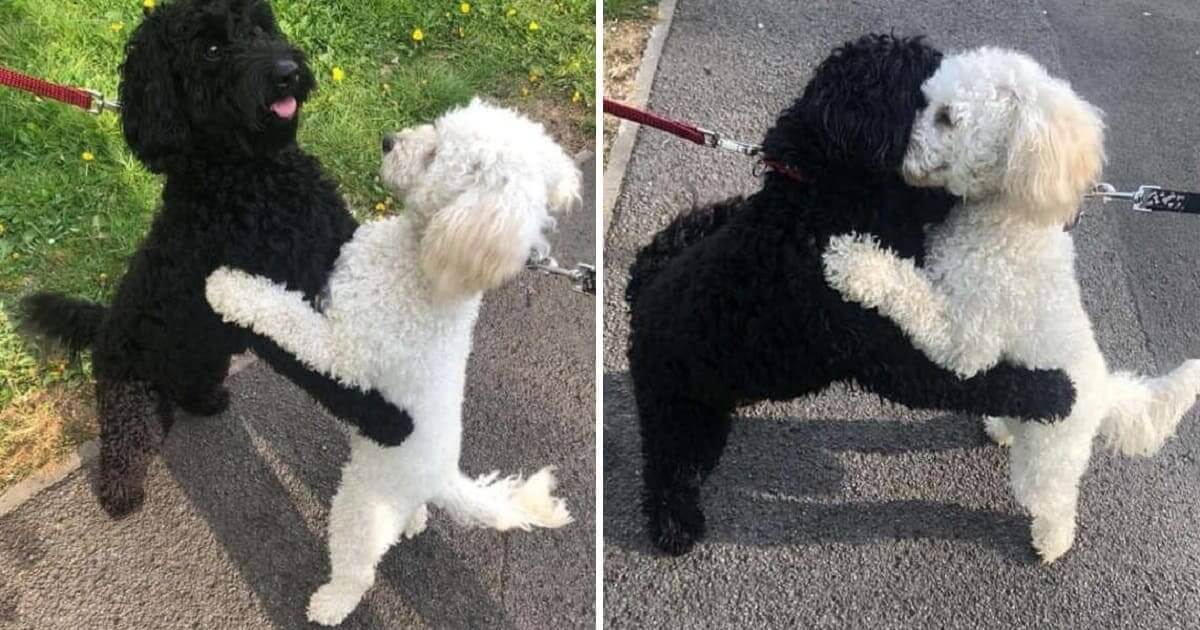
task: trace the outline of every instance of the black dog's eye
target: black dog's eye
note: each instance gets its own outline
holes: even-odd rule
[[[222,50],[220,46],[214,44],[207,47],[204,52],[204,58],[209,61],[216,61],[220,59],[222,54]]]
[[[953,121],[948,107],[942,107],[935,113],[935,123],[940,126],[945,127],[953,127]]]

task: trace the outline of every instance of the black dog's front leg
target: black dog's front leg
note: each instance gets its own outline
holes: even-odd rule
[[[251,334],[250,339],[250,348],[276,371],[304,390],[332,414],[358,428],[362,434],[384,446],[398,446],[413,432],[413,419],[403,410],[390,403],[374,390],[367,392],[346,387],[330,377],[310,369],[269,339],[260,335]]]
[[[1067,417],[1075,402],[1075,388],[1066,373],[1060,370],[1028,369],[1005,363],[967,379],[963,379],[930,361],[923,353],[909,344],[904,337],[874,346],[856,375],[856,380],[865,388],[893,401],[915,408],[954,410],[978,415],[1012,417],[1047,422]]]

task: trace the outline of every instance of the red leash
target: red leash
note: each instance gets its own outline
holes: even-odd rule
[[[613,116],[643,125],[652,127],[672,134],[694,143],[708,146],[709,142],[701,129],[686,123],[665,118],[646,111],[640,110],[607,98],[603,98],[603,112]]]
[[[615,117],[658,129],[700,145],[732,151],[751,157],[758,156],[762,150],[762,146],[725,138],[719,133],[701,128],[688,123],[667,118],[617,102],[607,98],[603,98],[603,112]],[[786,176],[798,182],[811,182],[811,179],[797,168],[772,160],[763,159],[760,164],[769,170]]]
[[[109,101],[98,91],[56,84],[21,73],[0,65],[0,85],[7,86],[34,94],[38,96],[55,100],[81,108],[93,114],[98,114],[106,109],[119,112],[119,103],[115,101]]]

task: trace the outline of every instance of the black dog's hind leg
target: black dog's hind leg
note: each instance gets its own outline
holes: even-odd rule
[[[170,403],[145,381],[110,380],[98,375],[96,390],[101,439],[99,470],[96,480],[96,492],[101,506],[112,518],[119,518],[139,509],[145,501],[144,483],[150,460],[158,451],[172,420]]]
[[[965,380],[933,363],[919,350],[906,343],[880,345],[857,369],[856,379],[863,387],[890,400],[915,408],[954,410],[978,415],[1012,417],[1046,422],[1067,417],[1074,405],[1075,395],[1074,387],[1066,373],[1060,370],[1028,369],[1004,363]]]
[[[644,483],[643,508],[647,517],[650,537],[658,548],[671,555],[683,555],[704,535],[705,519],[701,503],[700,486],[716,466],[725,447],[731,425],[730,410],[672,395],[643,390],[637,393],[644,464]]]

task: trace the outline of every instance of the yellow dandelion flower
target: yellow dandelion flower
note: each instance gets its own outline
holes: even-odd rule
[[[457,34],[459,38],[463,38],[465,35],[464,28],[460,25],[457,29]]]
[[[155,0],[143,0],[142,5],[144,9],[148,10],[152,10],[155,8],[156,4]]]
[[[572,103],[579,103],[582,99],[582,95],[579,90],[575,90],[571,98]]]
[[[374,207],[375,211],[381,213],[385,211],[386,209],[386,205],[382,202],[378,202]]]
[[[391,86],[390,88],[390,84],[386,83],[382,83],[382,88],[384,92],[390,92]]]
[[[515,8],[509,8],[506,13],[507,18],[508,17],[512,17],[516,15],[517,11]]]
[[[123,28],[123,23],[118,21],[119,22],[114,22],[110,24],[110,30],[115,33],[120,32]]]
[[[343,81],[345,77],[345,73],[343,69],[339,67],[335,66],[332,70],[332,77],[333,81],[339,83]]]
[[[92,162],[95,158],[94,154],[89,151],[84,151],[81,155],[81,159],[85,162]]]
[[[105,273],[100,273],[99,276],[99,280],[103,283],[107,281],[109,276]]]
[[[467,2],[462,2],[459,6],[459,12],[465,15],[470,13],[471,9],[471,5]]]
[[[418,27],[413,30],[411,37],[416,42],[420,42],[424,40],[424,35],[423,30]]]
[[[19,253],[15,252],[10,257],[14,260],[19,260],[20,256]]]
[[[520,93],[522,97],[526,97],[529,95],[529,91],[527,87],[522,87],[520,91]]]
[[[528,26],[528,30],[531,31],[536,31],[540,30],[540,26],[537,21],[531,21]]]

